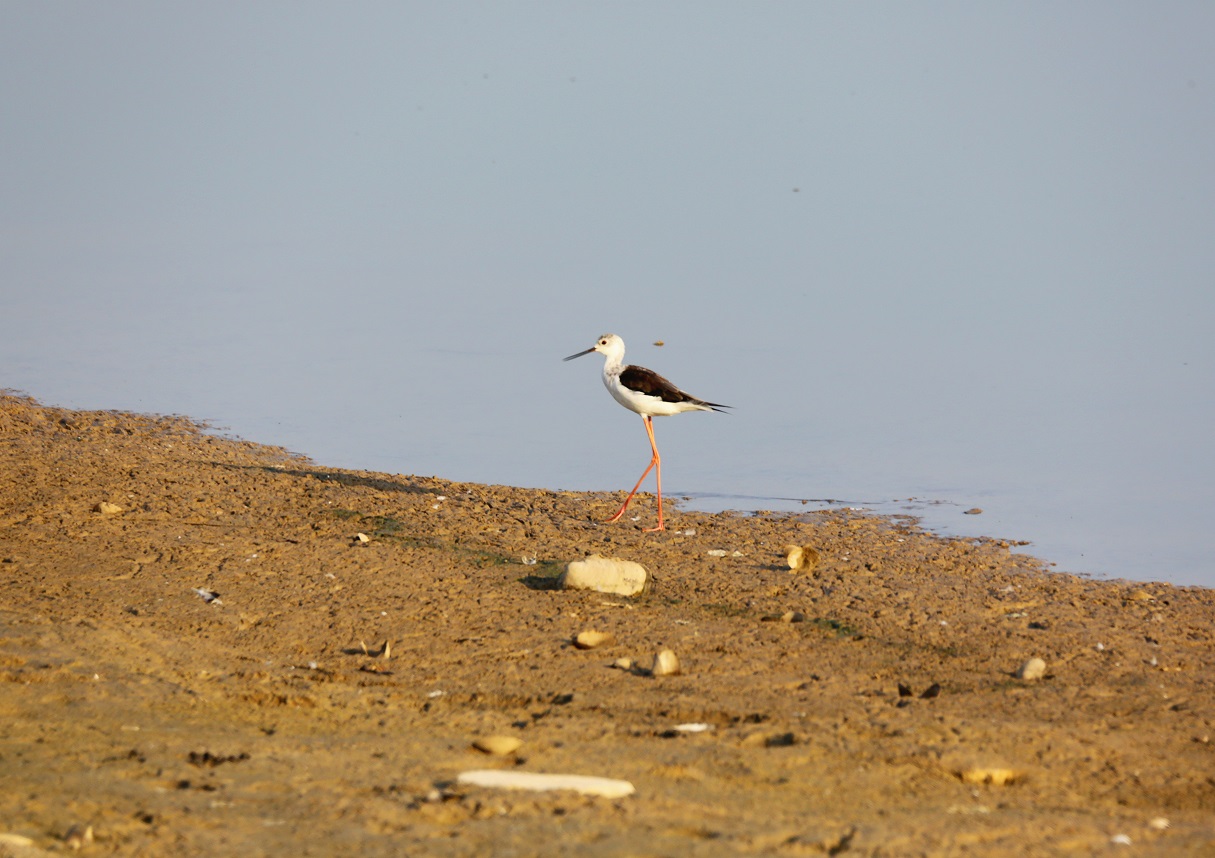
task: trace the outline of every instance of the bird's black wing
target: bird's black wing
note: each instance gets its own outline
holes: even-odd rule
[[[704,401],[681,390],[664,377],[649,369],[634,365],[628,365],[621,371],[620,380],[623,386],[640,393],[656,397],[666,402],[689,402],[710,407],[728,407]]]

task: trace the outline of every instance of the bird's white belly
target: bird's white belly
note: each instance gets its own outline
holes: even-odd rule
[[[658,397],[642,394],[626,389],[615,377],[604,377],[604,384],[615,400],[623,406],[641,415],[658,416],[669,416],[689,410],[686,404],[670,402],[666,402]]]

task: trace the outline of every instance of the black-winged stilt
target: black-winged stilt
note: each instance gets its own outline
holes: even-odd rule
[[[608,524],[620,519],[643,481],[651,469],[656,469],[657,527],[644,529],[651,532],[664,530],[661,485],[661,461],[654,437],[652,422],[652,416],[667,416],[689,411],[719,411],[730,406],[704,401],[681,390],[661,375],[643,367],[623,364],[625,348],[623,340],[615,334],[603,334],[593,347],[562,359],[568,361],[595,351],[604,355],[603,383],[615,400],[628,409],[642,416],[652,451],[652,459],[617,513],[607,520]]]

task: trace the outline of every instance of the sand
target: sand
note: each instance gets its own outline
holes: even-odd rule
[[[625,521],[604,525],[622,494],[553,492],[328,468],[273,447],[213,436],[188,419],[62,410],[7,394],[0,399],[0,856],[57,854],[73,845],[92,855],[840,855],[1215,854],[1215,643],[1213,591],[1155,583],[1091,580],[1055,572],[1001,539],[947,539],[922,531],[913,521],[837,511],[789,515],[692,513],[669,507],[667,531],[652,535],[653,498],[640,494]],[[649,589],[635,598],[553,588],[566,563],[593,554],[638,562],[651,574]],[[620,797],[508,790],[459,782],[462,772],[485,770],[606,777],[635,787]],[[811,546],[820,558],[812,568],[790,571],[784,545]],[[645,670],[663,648],[677,653],[680,673],[654,677]],[[473,747],[504,735],[522,744],[500,755]],[[1040,680],[1018,679],[1018,668],[1035,656],[1047,665]],[[572,641],[582,631],[606,632],[606,643],[581,650]]]

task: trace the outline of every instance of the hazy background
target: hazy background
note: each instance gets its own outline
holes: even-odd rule
[[[0,1],[0,387],[21,389],[49,404],[187,414],[338,466],[559,489],[628,490],[649,459],[644,427],[601,389],[599,356],[560,362],[608,330],[626,338],[630,359],[658,370],[696,395],[735,406],[734,415],[694,414],[656,422],[668,491],[696,495],[701,508],[806,508],[772,499],[830,499],[889,512],[910,509],[944,532],[1033,540],[1030,550],[1069,571],[1215,585],[1209,535],[1215,512],[1215,282],[1215,5],[1208,2],[636,3],[81,3]]]

